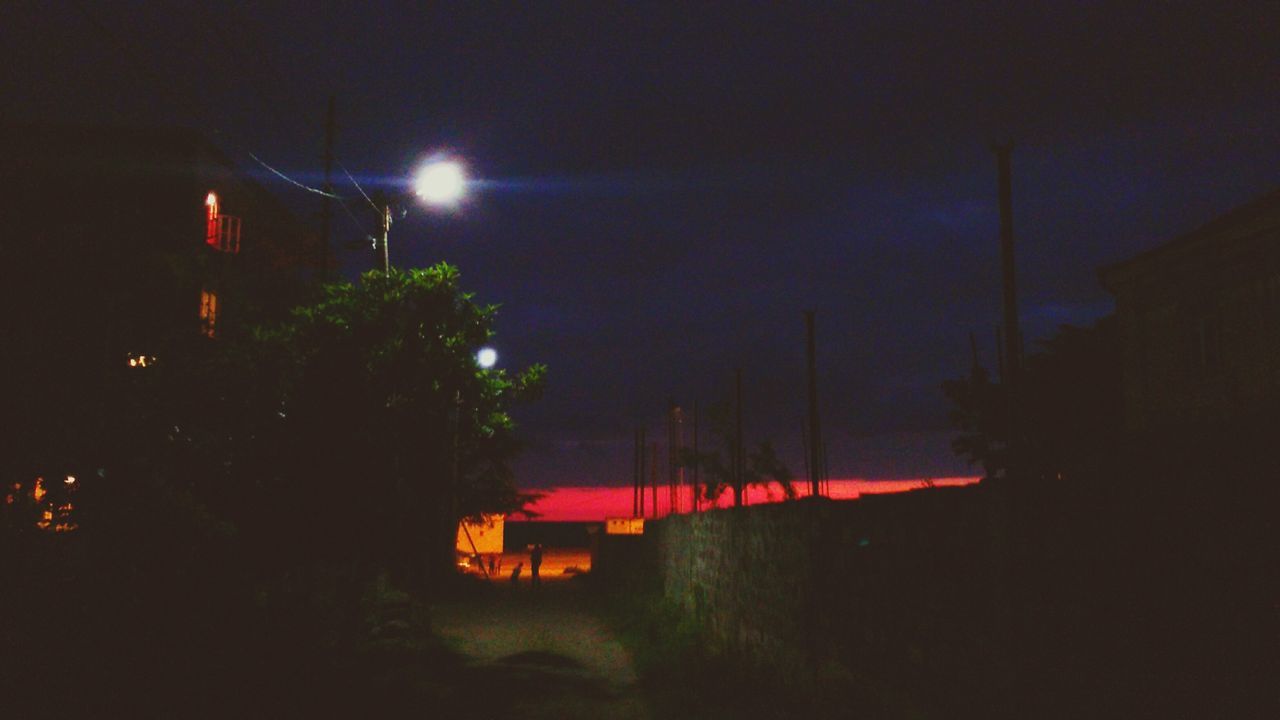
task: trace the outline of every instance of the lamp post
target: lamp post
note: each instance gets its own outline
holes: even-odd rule
[[[419,170],[413,181],[413,193],[424,203],[430,206],[448,208],[456,207],[466,194],[467,179],[464,167],[460,162],[450,159],[436,159],[427,162]],[[382,207],[382,249],[384,273],[389,275],[389,232],[392,221],[391,200],[386,200]]]

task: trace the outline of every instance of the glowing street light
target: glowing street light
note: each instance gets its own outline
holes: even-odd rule
[[[450,159],[437,159],[429,161],[420,168],[413,181],[413,192],[422,201],[430,206],[449,208],[456,207],[466,195],[467,178],[465,168],[459,161]],[[391,211],[391,204],[388,200],[383,206],[382,241],[384,273],[389,275],[389,230],[392,222]]]
[[[414,193],[428,205],[454,207],[465,196],[467,180],[465,170],[459,162],[452,160],[436,160],[426,164],[419,170],[414,183]]]
[[[497,351],[490,347],[486,347],[479,350],[476,355],[477,362],[482,369],[488,369],[493,367],[497,361]]]

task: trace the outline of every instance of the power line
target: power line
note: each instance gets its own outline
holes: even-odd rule
[[[371,240],[373,236],[367,231],[363,225],[354,214],[343,199],[338,199],[338,203],[343,209],[351,221],[361,233],[362,235]]]
[[[369,204],[375,211],[382,212],[382,208],[372,201],[349,171],[345,167],[339,160],[338,163],[339,166],[347,177]]]
[[[87,3],[75,3],[73,6],[91,27],[97,37],[102,38],[111,49],[133,67],[135,73],[150,80],[152,87],[168,96],[170,103],[186,108],[194,118],[207,118],[212,114],[205,108],[197,107],[196,99],[173,90],[172,78],[163,77],[150,62],[138,55],[136,48],[128,36],[111,27],[90,10]],[[240,142],[206,123],[200,123],[209,134],[224,143],[229,143],[274,175],[292,185],[310,193],[337,200],[356,230],[366,239],[372,237],[363,224],[354,214],[346,201],[350,199],[297,181],[264,161]],[[262,106],[279,121],[291,125],[295,123],[281,114],[277,104],[265,96],[260,85],[249,83],[249,89],[259,100]],[[381,211],[351,174],[343,167],[344,172],[366,202],[376,210]],[[224,52],[230,47],[243,58],[249,57],[244,48],[232,43],[216,47],[219,52]],[[211,53],[195,53],[211,73],[215,71],[206,58],[213,57]],[[227,22],[218,13],[205,18],[219,23]],[[198,39],[208,48],[211,38],[207,35],[199,35]],[[279,69],[273,65],[268,68],[276,77],[280,77]],[[290,83],[280,83],[281,87],[290,88]],[[201,23],[201,27],[206,27],[208,23]]]
[[[259,158],[254,153],[246,151],[249,156],[265,168],[282,179],[302,189],[328,198],[342,200],[341,196],[332,193],[328,193],[320,189],[311,187],[292,179]]]

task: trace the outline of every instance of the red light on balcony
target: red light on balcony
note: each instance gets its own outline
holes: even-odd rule
[[[206,233],[205,240],[206,244],[221,252],[238,253],[240,238],[240,218],[220,214],[218,195],[212,191],[207,194],[205,202],[207,213]]]

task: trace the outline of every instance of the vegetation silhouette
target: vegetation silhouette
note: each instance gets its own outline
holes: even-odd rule
[[[1026,359],[1019,386],[1018,469],[1006,487],[1011,510],[1007,527],[1015,659],[1019,664],[1019,688],[1012,700],[1024,717],[1271,716],[1277,699],[1266,681],[1280,666],[1277,646],[1256,641],[1276,633],[1277,551],[1273,513],[1280,487],[1270,480],[1280,474],[1280,457],[1272,450],[1280,427],[1274,394],[1220,416],[1166,417],[1139,429],[1124,426],[1121,350],[1114,317],[1103,318],[1090,328],[1064,327]],[[956,452],[983,466],[988,478],[1005,476],[1007,468],[1007,402],[1003,389],[976,366],[968,378],[947,381],[942,387],[953,406]]]
[[[459,516],[516,509],[527,499],[515,490],[509,463],[519,448],[508,409],[539,394],[545,369],[538,365],[517,373],[477,367],[473,353],[492,336],[496,308],[477,304],[462,290],[456,268],[442,264],[429,269],[368,273],[357,283],[329,284],[285,319],[225,327],[216,341],[190,331],[167,338],[146,370],[124,367],[90,399],[102,405],[91,427],[81,427],[77,454],[97,460],[98,471],[76,474],[76,532],[55,535],[35,528],[28,487],[0,509],[0,633],[8,643],[0,658],[0,697],[18,713],[222,716],[357,710],[377,696],[381,706],[414,689],[391,677],[403,663],[448,669],[452,661],[430,639],[423,595],[453,590],[455,525]],[[56,673],[60,691],[35,693]]]
[[[1119,353],[1113,316],[1107,316],[1088,328],[1063,325],[1053,337],[1041,342],[1041,350],[1027,357],[1020,376],[1017,400],[1017,436],[1021,477],[1075,479],[1094,471],[1111,453],[1122,426]],[[952,406],[950,415],[953,426],[960,432],[952,442],[953,450],[973,464],[981,464],[986,478],[1002,476],[1008,468],[1008,452],[1011,430],[1008,419],[1009,406],[1006,386],[991,379],[984,367],[975,362],[967,378],[943,381],[942,389]]]
[[[777,455],[771,441],[760,440],[745,454],[741,478],[735,473],[733,460],[739,453],[731,405],[723,401],[712,404],[707,413],[712,448],[708,450],[696,452],[690,447],[680,448],[678,461],[682,467],[700,469],[700,482],[695,490],[704,501],[715,502],[727,487],[733,489],[736,506],[742,506],[746,486],[769,487],[776,483],[786,498],[795,498],[795,490],[791,482],[793,475]]]

